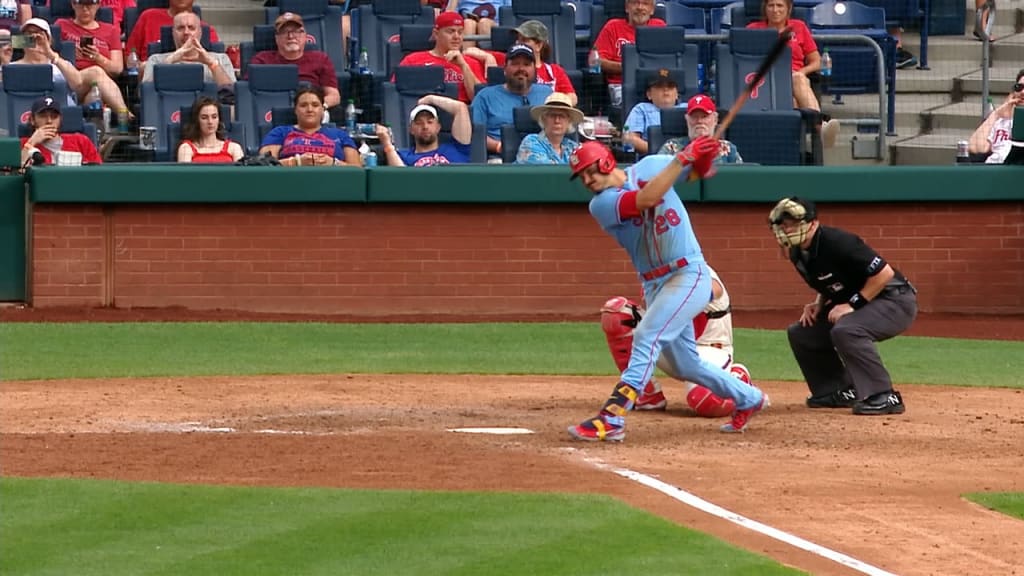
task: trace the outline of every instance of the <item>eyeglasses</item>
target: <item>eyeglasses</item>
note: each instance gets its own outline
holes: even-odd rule
[[[1013,91],[1016,92],[1020,92],[1024,91],[1024,83],[1018,82],[1013,85]]]
[[[303,27],[298,29],[284,30],[277,32],[278,35],[287,37],[290,36],[305,36],[306,32]]]

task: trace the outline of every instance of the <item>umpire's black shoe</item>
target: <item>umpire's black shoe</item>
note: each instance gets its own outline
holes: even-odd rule
[[[839,390],[833,392],[822,394],[809,396],[806,400],[806,404],[808,408],[849,408],[856,403],[857,394],[855,388],[851,388]]]
[[[900,393],[894,390],[874,395],[864,400],[855,403],[852,410],[853,414],[860,415],[880,415],[901,414],[905,412],[905,407]]]

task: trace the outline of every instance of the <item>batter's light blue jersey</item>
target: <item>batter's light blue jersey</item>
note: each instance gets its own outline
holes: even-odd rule
[[[604,230],[616,240],[628,253],[638,273],[642,274],[659,267],[672,264],[684,258],[690,263],[704,262],[702,252],[694,233],[686,209],[674,188],[670,188],[658,205],[624,222],[620,221],[618,206],[623,196],[628,193],[638,191],[676,158],[669,155],[650,155],[625,170],[627,180],[622,188],[609,188],[595,195],[591,200],[589,206],[591,214]]]

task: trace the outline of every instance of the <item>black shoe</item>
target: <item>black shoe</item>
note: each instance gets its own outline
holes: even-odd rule
[[[896,68],[903,69],[915,66],[918,64],[917,58],[910,52],[902,48],[896,50],[895,59]]]
[[[855,388],[851,388],[839,390],[829,393],[809,396],[806,400],[806,404],[808,408],[849,408],[856,403],[857,394]]]
[[[860,415],[878,415],[901,414],[905,412],[905,406],[899,392],[892,390],[874,395],[864,400],[855,403],[852,410],[853,414]]]

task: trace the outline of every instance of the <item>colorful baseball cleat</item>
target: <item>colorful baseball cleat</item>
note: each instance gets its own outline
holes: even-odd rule
[[[667,400],[657,380],[651,379],[637,398],[633,409],[639,411],[650,411],[665,410],[667,406]]]
[[[577,440],[595,442],[620,442],[624,440],[625,436],[625,427],[624,422],[619,426],[608,421],[603,413],[594,418],[584,421],[577,425],[568,427],[568,431],[571,436]]]
[[[732,414],[732,418],[730,422],[720,427],[720,431],[724,433],[741,433],[745,431],[748,425],[750,420],[754,415],[770,405],[770,401],[768,395],[762,391],[762,399],[758,404],[751,408],[742,410],[738,409]]]

